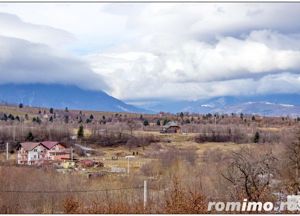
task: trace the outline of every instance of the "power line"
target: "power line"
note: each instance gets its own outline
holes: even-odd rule
[[[132,190],[144,188],[141,186],[139,187],[122,188],[108,189],[90,190],[63,190],[45,191],[41,190],[37,191],[25,190],[1,190],[0,193],[91,193],[100,192],[113,191],[128,190]]]

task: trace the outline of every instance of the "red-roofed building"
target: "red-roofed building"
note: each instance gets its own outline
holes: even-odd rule
[[[45,141],[43,142],[27,142],[21,143],[21,146],[18,152],[18,157],[17,155],[18,163],[19,164],[25,164],[29,165],[36,164],[41,164],[45,162],[46,161],[54,161],[69,160],[71,155],[71,150],[67,148],[62,144],[58,142],[50,141]]]
[[[40,143],[48,149],[47,154],[47,158],[50,160],[68,160],[70,159],[71,151],[72,150],[68,149],[62,144],[58,142],[50,141],[45,141]]]
[[[46,147],[46,148],[51,149],[60,143],[56,141],[44,141],[40,143]]]

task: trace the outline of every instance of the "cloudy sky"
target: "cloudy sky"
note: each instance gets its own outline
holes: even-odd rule
[[[270,4],[259,4],[255,3],[245,4],[214,3],[180,4],[137,3],[133,4],[27,4],[2,4],[0,6],[0,83],[53,83],[74,84],[87,89],[103,90],[115,97],[128,101],[145,101],[170,99],[177,100],[194,100],[217,96],[280,93],[296,93],[300,91],[300,4]]]

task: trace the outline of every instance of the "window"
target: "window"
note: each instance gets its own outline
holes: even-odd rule
[[[34,152],[37,152],[37,149],[34,149]]]

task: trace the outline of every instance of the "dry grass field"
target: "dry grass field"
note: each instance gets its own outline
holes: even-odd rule
[[[295,170],[300,170],[295,161],[300,153],[298,146],[300,138],[298,120],[290,118],[262,117],[231,115],[203,115],[186,113],[182,115],[164,114],[149,115],[68,110],[55,110],[51,113],[49,108],[38,108],[10,106],[0,106],[0,213],[207,213],[207,201],[250,199],[275,200],[274,194],[280,191],[284,194],[296,193],[298,182]],[[17,153],[20,142],[51,140],[60,142],[74,149],[75,167],[39,166],[17,165]],[[181,129],[179,133],[161,133],[164,124],[170,121],[177,122]],[[148,184],[148,200],[145,209],[143,202],[143,183],[145,179]],[[80,162],[87,160],[100,163],[104,166],[84,167]],[[9,160],[6,161],[5,146],[9,142]],[[271,177],[267,184],[261,179],[261,175]],[[129,160],[130,173],[128,174],[128,160],[125,156],[135,156]],[[79,127],[82,127],[82,135],[79,136]]]

